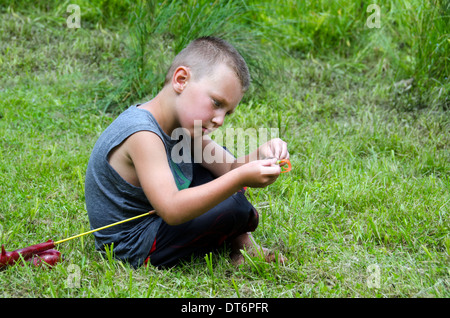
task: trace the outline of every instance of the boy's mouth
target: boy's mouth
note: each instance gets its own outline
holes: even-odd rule
[[[205,127],[202,127],[202,133],[204,134],[208,134],[213,131],[211,130],[213,129],[209,129]]]

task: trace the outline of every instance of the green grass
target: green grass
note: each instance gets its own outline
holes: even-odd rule
[[[187,262],[173,269],[160,270],[150,267],[134,269],[94,250],[93,236],[88,236],[67,242],[58,247],[66,259],[50,271],[26,266],[13,266],[1,272],[0,297],[244,297],[292,298],[297,297],[402,297],[450,297],[450,291],[450,143],[448,107],[448,62],[442,52],[431,50],[439,43],[448,57],[448,35],[437,25],[429,33],[430,45],[417,41],[414,21],[427,21],[431,17],[414,1],[410,9],[406,0],[382,5],[382,29],[364,29],[365,8],[359,10],[360,2],[341,1],[329,6],[319,2],[289,3],[287,11],[267,5],[217,2],[216,19],[238,13],[229,23],[220,24],[216,32],[236,41],[249,57],[257,82],[224,127],[255,128],[279,128],[280,136],[289,143],[293,169],[266,189],[249,189],[248,196],[260,212],[260,224],[254,235],[258,242],[284,254],[290,260],[286,265],[270,264],[246,255],[246,262],[238,268],[232,265],[224,251]],[[79,1],[82,13],[82,28],[75,30],[66,28],[68,2],[36,1],[34,9],[25,1],[1,7],[0,56],[0,243],[11,250],[53,239],[58,240],[89,230],[84,203],[84,174],[91,149],[98,136],[122,109],[151,95],[166,61],[187,38],[182,38],[191,28],[184,24],[170,24],[157,35],[149,25],[146,33],[127,27],[138,7],[119,1]],[[202,14],[211,9],[202,2],[194,10],[185,5],[184,19],[199,19],[189,37],[207,33],[211,21]],[[419,45],[435,55],[434,63],[426,73],[422,66],[426,58],[417,53]],[[130,79],[139,79],[139,74],[131,65],[155,72],[132,86]],[[415,80],[412,88],[393,84],[413,76]],[[143,35],[149,39],[134,47],[128,44]],[[379,271],[379,285],[373,288],[374,268]],[[170,22],[173,12],[163,6],[165,20]],[[169,45],[151,51],[148,46],[159,42]]]

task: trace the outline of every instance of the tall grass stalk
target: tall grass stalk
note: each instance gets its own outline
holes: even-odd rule
[[[376,4],[380,14],[380,27],[369,27],[367,22],[373,12],[367,12],[370,2],[348,0],[330,1],[291,1],[282,3],[250,1],[250,3],[261,8],[260,14],[255,17],[257,21],[277,31],[273,33],[274,41],[292,56],[310,60],[315,63],[321,60],[328,64],[335,65],[334,73],[351,69],[372,78],[390,82],[392,86],[393,102],[401,107],[414,108],[438,108],[449,109],[449,59],[450,35],[448,29],[450,14],[450,2],[441,0],[385,1]],[[393,85],[412,78],[411,85]]]
[[[123,70],[119,87],[114,89],[106,102],[105,110],[115,106],[121,108],[129,101],[137,100],[154,95],[161,89],[167,71],[174,56],[190,42],[195,39],[202,36],[217,36],[225,39],[232,43],[240,52],[246,60],[252,73],[253,82],[257,84],[262,82],[262,78],[268,78],[268,63],[260,64],[264,60],[263,56],[270,58],[269,52],[263,52],[258,49],[263,34],[252,21],[252,14],[255,14],[254,9],[242,1],[215,1],[192,0],[183,2],[175,1],[139,1],[133,6],[128,23],[129,30],[123,35],[128,54],[122,62]]]

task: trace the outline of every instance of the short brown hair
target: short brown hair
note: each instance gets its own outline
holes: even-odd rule
[[[208,74],[212,71],[214,66],[220,63],[224,63],[234,71],[240,82],[243,92],[247,91],[250,85],[250,74],[246,62],[236,49],[229,43],[222,39],[209,36],[201,37],[191,42],[181,51],[177,54],[172,63],[166,76],[164,85],[170,83],[173,74],[179,66],[185,66],[191,69],[195,78],[198,79],[203,76]]]

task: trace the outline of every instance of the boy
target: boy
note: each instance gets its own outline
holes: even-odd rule
[[[176,56],[167,74],[164,86],[155,98],[143,104],[132,106],[120,115],[103,133],[95,145],[87,168],[85,190],[87,211],[92,230],[155,209],[156,214],[109,228],[95,233],[96,248],[100,250],[113,243],[115,257],[129,262],[132,266],[137,267],[148,262],[157,267],[173,266],[183,258],[204,254],[219,247],[226,241],[230,243],[232,262],[239,263],[243,258],[240,249],[253,250],[257,248],[249,232],[256,230],[259,215],[245,197],[242,189],[246,187],[264,187],[274,182],[281,172],[280,166],[275,163],[279,159],[289,158],[286,143],[279,139],[271,140],[258,148],[257,153],[238,160],[206,135],[222,125],[226,116],[234,111],[250,84],[250,76],[245,62],[236,49],[224,40],[212,37],[202,37],[192,42]],[[192,144],[200,142],[202,149],[206,147],[214,153],[214,158],[224,159],[211,162],[207,160],[174,160],[172,151],[179,141],[169,137],[180,128],[191,138]]]

